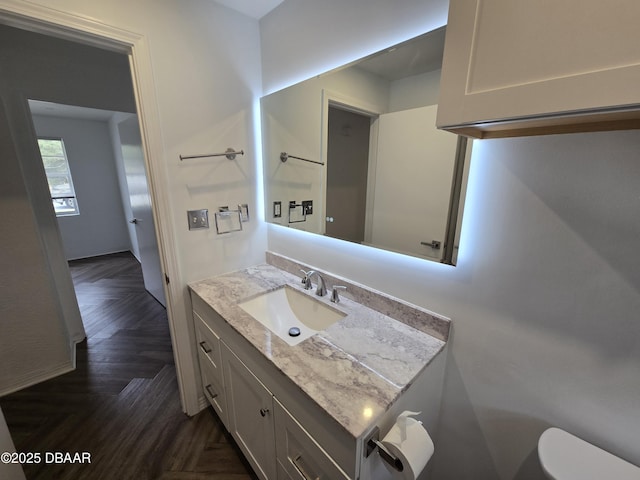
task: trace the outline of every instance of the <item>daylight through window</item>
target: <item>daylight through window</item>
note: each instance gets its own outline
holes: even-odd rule
[[[57,216],[78,215],[79,211],[72,180],[71,174],[62,139],[51,139],[39,138],[38,143],[47,178],[50,191],[55,212]]]

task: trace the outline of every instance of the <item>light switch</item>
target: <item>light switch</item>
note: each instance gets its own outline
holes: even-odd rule
[[[189,230],[200,229],[209,229],[208,209],[200,209],[198,210],[192,210],[188,211]]]

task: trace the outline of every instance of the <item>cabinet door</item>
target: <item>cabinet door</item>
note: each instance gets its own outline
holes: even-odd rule
[[[640,76],[640,51],[637,47],[637,31],[640,18],[640,3],[636,0],[564,0],[560,2],[549,0],[520,1],[506,0],[451,0],[448,20],[437,123],[438,127],[469,134],[476,128],[479,137],[502,136],[500,130],[521,130],[524,134],[534,134],[536,129],[567,127],[573,125],[576,131],[582,131],[598,122],[613,124],[619,121],[631,126],[639,122],[640,91],[637,87]],[[634,106],[635,111],[628,111],[628,106]]]
[[[303,480],[348,480],[348,476],[343,472],[333,460],[286,409],[276,400],[274,400],[275,414],[275,428],[278,469],[278,480],[298,479]]]
[[[222,357],[225,378],[230,431],[260,480],[272,480],[276,478],[275,445],[273,415],[273,398],[271,393],[238,358],[234,353],[225,346],[222,341]]]

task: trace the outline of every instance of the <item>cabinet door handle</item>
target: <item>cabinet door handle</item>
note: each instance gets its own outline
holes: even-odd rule
[[[261,416],[264,417],[269,413],[269,409],[267,408],[261,408],[260,411]]]
[[[202,350],[207,354],[212,352],[212,349],[208,348],[206,343],[207,342],[203,341],[199,343],[199,344]]]
[[[320,480],[320,476],[315,476],[309,475],[306,471],[306,469],[302,467],[300,461],[302,457],[303,456],[299,455],[297,456],[291,460],[294,466],[301,476],[306,480]]]
[[[205,386],[206,391],[207,391],[212,399],[216,398],[218,395],[218,394],[213,392],[211,388],[211,384],[209,384]]]

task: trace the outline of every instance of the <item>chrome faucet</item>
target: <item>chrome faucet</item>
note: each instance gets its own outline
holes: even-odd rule
[[[318,282],[315,294],[319,296],[325,296],[327,292],[325,282],[323,278],[320,274],[320,273],[312,271],[310,275],[311,275],[315,273],[318,278]]]
[[[327,291],[324,279],[319,273],[313,270],[308,271],[300,270],[304,275],[301,281],[304,286],[304,290],[310,290],[312,287],[311,277],[315,274],[318,278],[318,282],[316,290],[316,295],[323,296],[327,294]]]

